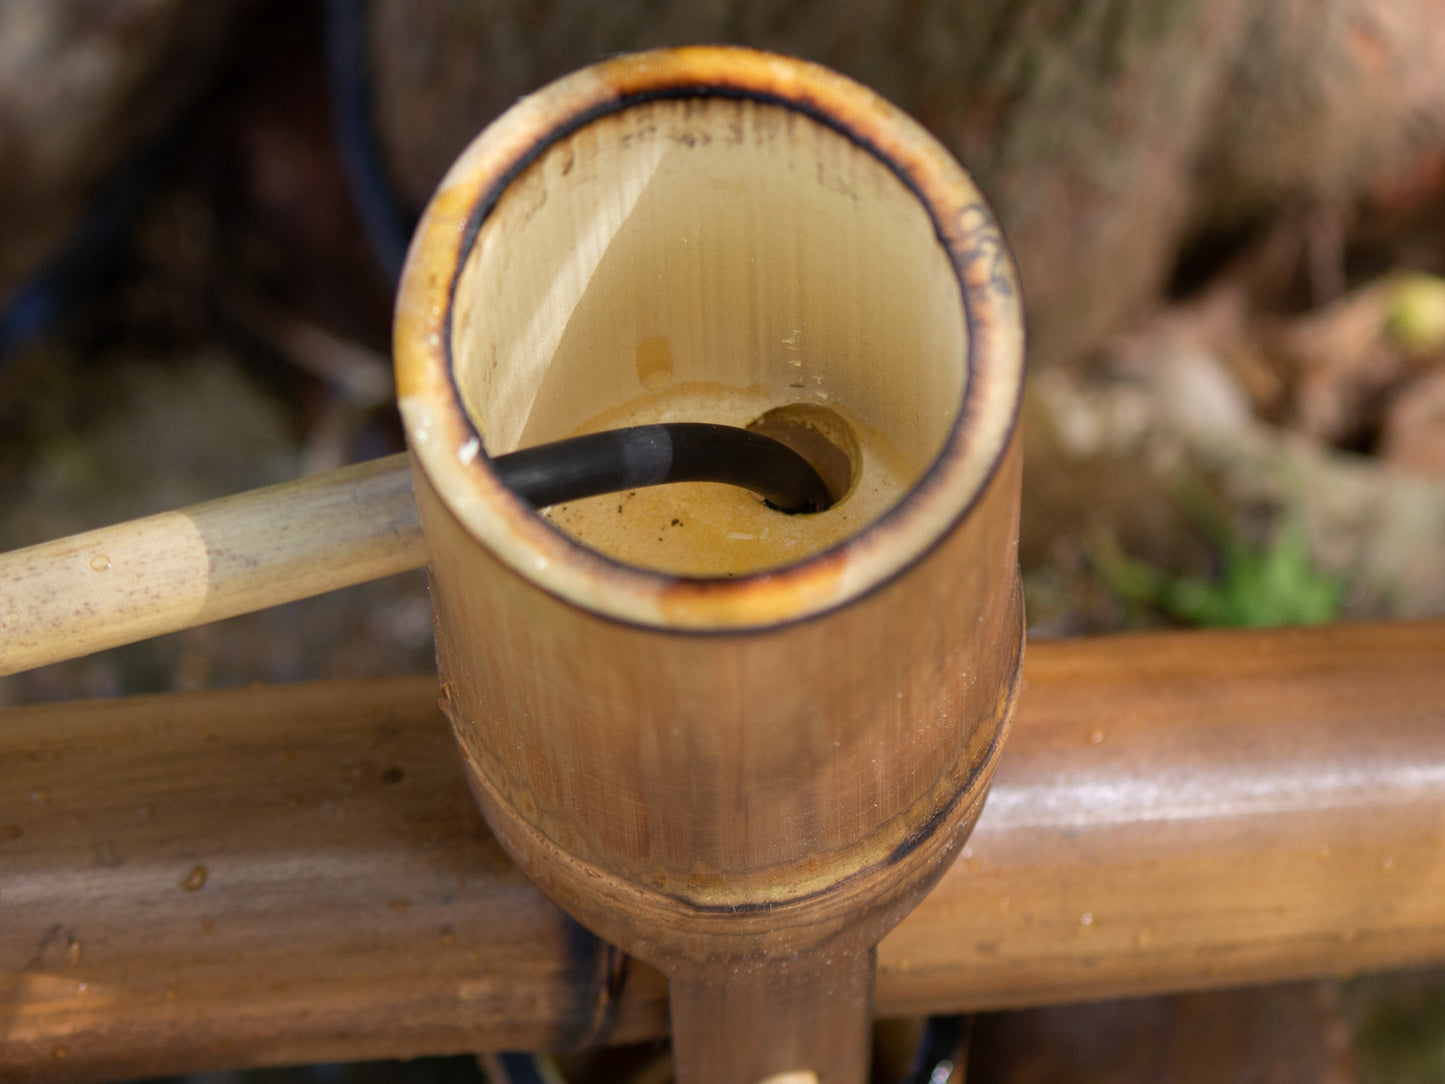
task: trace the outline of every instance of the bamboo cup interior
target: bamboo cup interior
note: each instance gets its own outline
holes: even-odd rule
[[[599,117],[549,143],[507,187],[483,222],[457,282],[451,329],[452,366],[457,392],[489,455],[564,437],[595,416],[647,394],[697,385],[760,391],[770,406],[799,402],[840,406],[891,440],[915,482],[941,451],[960,410],[967,375],[967,333],[959,281],[922,202],[876,155],[802,111],[764,101],[717,97],[651,100]]]
[[[659,628],[753,629],[824,613],[893,580],[964,522],[1007,452],[1020,399],[1022,351],[1020,297],[1003,242],[979,192],[946,150],[914,122],[869,91],[819,66],[747,50],[697,47],[616,58],[566,78],[517,103],[476,138],[444,180],[417,229],[398,296],[396,332],[398,399],[412,449],[429,545],[441,546],[442,514],[455,519],[458,546],[475,546],[545,592],[607,617]],[[848,519],[816,546],[724,572],[636,561],[603,545],[552,510],[544,520],[505,489],[487,459],[592,428],[661,420],[746,424],[779,408],[836,413],[859,438],[863,465],[854,490],[811,520]],[[888,483],[863,502],[873,438],[886,443]],[[698,392],[698,411],[628,419],[638,401],[675,403]],[[705,403],[719,389],[757,414],[713,416]]]

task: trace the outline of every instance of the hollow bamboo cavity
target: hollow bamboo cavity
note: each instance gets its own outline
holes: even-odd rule
[[[1019,475],[1013,428],[1023,366],[1017,285],[993,222],[967,176],[927,134],[876,96],[825,69],[748,50],[701,48],[632,56],[588,69],[527,98],[479,137],[448,175],[417,232],[399,295],[396,332],[399,399],[415,459],[418,501],[429,550],[443,694],[483,813],[523,870],[582,923],[670,975],[676,1053],[684,1081],[752,1082],[779,1072],[810,1071],[829,1084],[865,1079],[873,947],[941,874],[980,810],[1014,706],[1023,641],[1016,550]],[[882,434],[908,465],[892,508],[806,559],[730,577],[691,578],[613,560],[554,529],[499,485],[488,457],[561,436],[641,398],[671,395],[699,406],[748,396],[757,413],[792,402],[836,412]]]

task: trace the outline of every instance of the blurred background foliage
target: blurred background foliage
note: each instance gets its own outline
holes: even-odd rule
[[[1021,551],[1032,636],[1070,636],[1163,624],[1254,624],[1445,615],[1445,65],[1445,6],[1437,0],[831,0],[344,0],[300,4],[263,0],[0,0],[0,547],[19,546],[401,449],[388,365],[391,286],[409,226],[453,157],[489,119],[540,83],[614,52],[696,41],[738,42],[818,59],[871,85],[917,116],[976,174],[1013,244],[1028,300],[1031,374],[1024,415],[1027,459]],[[1425,973],[993,1015],[977,1019],[967,1076],[978,1081],[1445,1081],[1445,984]],[[424,578],[417,573],[0,680],[0,704],[431,669],[432,647]],[[482,1076],[474,1058],[212,1074],[196,1081],[454,1081]],[[652,1048],[540,1067],[575,1080],[668,1080],[666,1051]],[[920,1022],[894,1023],[879,1048],[909,1051]],[[880,1057],[880,1072],[904,1072],[907,1053]]]

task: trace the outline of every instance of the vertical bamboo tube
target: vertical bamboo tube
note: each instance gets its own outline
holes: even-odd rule
[[[990,215],[965,173],[920,127],[865,89],[814,65],[740,49],[690,48],[620,58],[573,75],[520,102],[478,138],[445,178],[414,239],[396,309],[398,385],[429,553],[443,692],[476,796],[493,829],[524,871],[581,922],[670,975],[675,1049],[683,1081],[752,1082],[780,1073],[812,1074],[829,1084],[865,1080],[874,946],[939,877],[980,810],[1015,703],[1023,634],[1016,556],[1019,468],[1014,425],[1022,375],[1020,306],[1014,274]],[[911,467],[895,506],[844,541],[792,564],[734,576],[688,577],[622,563],[565,536],[499,485],[489,457],[559,436],[662,385],[838,409],[886,437]]]

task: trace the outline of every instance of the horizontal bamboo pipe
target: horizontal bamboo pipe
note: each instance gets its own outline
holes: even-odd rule
[[[422,566],[427,558],[412,491],[409,456],[400,454],[297,481],[273,486],[0,554],[0,676],[303,598]]]
[[[563,917],[508,862],[477,815],[430,677],[33,707],[0,712],[0,1079],[104,1079],[249,1065],[639,1040],[666,1034],[666,992],[659,974],[612,953]],[[1025,1005],[1354,972],[1445,960],[1445,622],[1263,632],[1159,634],[1029,645],[1024,699],[987,807],[961,860],[878,949],[877,1009],[882,1016]]]

